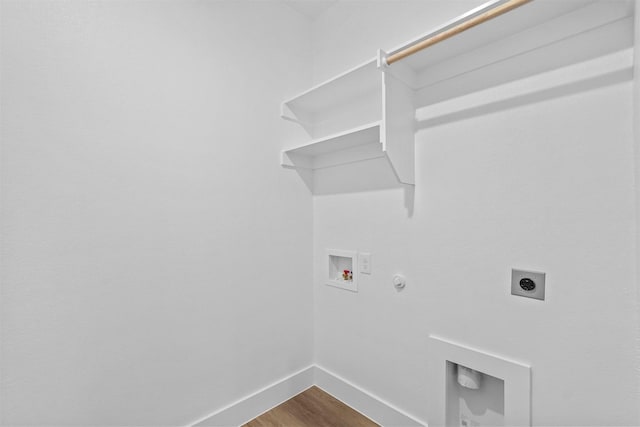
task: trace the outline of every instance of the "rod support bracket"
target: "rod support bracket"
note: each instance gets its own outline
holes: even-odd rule
[[[389,67],[389,65],[387,61],[387,54],[384,50],[378,49],[377,54],[377,68],[381,70],[385,70],[384,69]]]

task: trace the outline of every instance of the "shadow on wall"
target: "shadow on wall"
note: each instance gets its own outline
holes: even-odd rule
[[[415,186],[400,183],[386,157],[378,158],[318,169],[311,173],[306,170],[297,170],[307,186],[314,195],[329,195],[366,192],[393,189],[402,189],[404,193],[404,204],[409,218],[413,216],[415,192]]]
[[[465,103],[467,105],[457,108],[453,102],[447,106],[439,105],[425,106],[424,112],[418,112],[417,131],[440,125],[506,110],[529,104],[537,103],[552,99],[579,93],[600,88],[630,80],[632,76],[632,69],[625,69],[602,75],[589,79],[576,82],[572,82],[555,87],[535,92],[516,94],[512,97],[494,100],[478,105],[470,97],[465,101],[464,97],[457,99],[457,104]]]

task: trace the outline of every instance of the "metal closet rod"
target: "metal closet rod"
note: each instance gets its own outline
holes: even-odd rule
[[[480,14],[444,31],[388,56],[386,59],[387,66],[404,58],[463,32],[478,25],[501,15],[532,1],[533,0],[509,0],[498,6]]]

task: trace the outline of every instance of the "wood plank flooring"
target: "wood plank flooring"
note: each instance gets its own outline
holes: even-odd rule
[[[242,427],[342,427],[346,426],[353,427],[378,427],[380,426],[356,411],[315,386],[314,386],[247,423]]]

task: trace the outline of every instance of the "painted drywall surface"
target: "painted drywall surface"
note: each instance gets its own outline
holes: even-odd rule
[[[633,106],[634,123],[635,170],[636,224],[636,281],[637,289],[636,296],[639,309],[638,316],[638,331],[636,340],[637,354],[638,359],[637,368],[640,372],[640,0],[636,0],[635,5],[635,15],[634,28],[635,32],[634,45],[634,87],[633,91],[634,107]],[[638,416],[640,420],[640,380],[638,386]]]
[[[638,425],[638,355],[635,347],[638,306],[635,297],[634,207],[631,82],[612,86],[485,115],[421,131],[417,137],[415,199],[411,216],[405,207],[405,193],[401,188],[314,197],[315,293],[315,349],[318,363],[426,422],[426,342],[429,332],[531,364],[533,425]],[[442,1],[418,6],[413,2],[372,2],[356,14],[352,2],[339,3],[314,23],[315,77],[318,81],[367,57],[378,48],[392,48],[400,36],[407,41],[423,32],[410,34],[417,22],[429,22],[431,16],[446,14]],[[371,252],[373,275],[360,275],[358,294],[324,286],[325,262],[323,252],[325,247]],[[547,300],[543,302],[509,296],[511,267],[547,272]],[[398,293],[390,282],[396,272],[407,276],[407,289]],[[450,18],[459,12],[460,1],[452,3]],[[391,46],[379,41],[388,35]],[[345,47],[334,41],[345,39]]]
[[[435,28],[465,12],[486,2],[485,0],[361,0],[350,0],[337,3],[328,9],[313,22],[314,80],[319,83],[352,67],[375,57],[379,48],[388,51],[403,45],[409,40],[429,32]]]
[[[278,117],[280,100],[310,85],[310,64],[305,48],[309,38],[306,20],[281,2],[148,2],[2,1],[2,289],[1,422],[5,425],[184,425],[309,365],[312,359],[311,286],[312,254],[312,202],[304,183],[279,167],[279,151],[285,140],[299,135]]]

